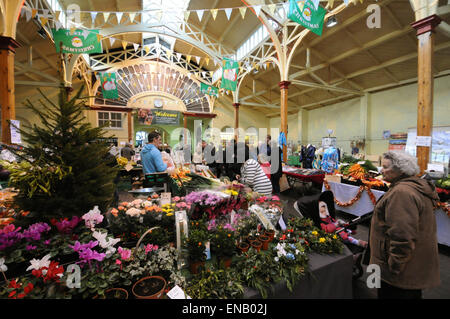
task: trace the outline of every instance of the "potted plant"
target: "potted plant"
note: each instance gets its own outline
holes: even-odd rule
[[[268,247],[270,241],[269,237],[264,235],[260,235],[258,238],[258,239],[262,244],[262,249],[267,251]]]
[[[251,242],[251,246],[258,252],[260,252],[260,251],[262,247],[262,243],[258,240],[253,241]]]
[[[230,266],[232,257],[235,252],[236,246],[235,241],[236,243],[234,232],[229,228],[225,228],[220,224],[212,235],[211,243],[212,245],[212,252],[217,256],[219,263],[223,263],[226,269]]]
[[[204,267],[206,256],[205,251],[206,247],[206,243],[209,239],[209,234],[205,229],[199,228],[192,228],[189,233],[189,237],[184,239],[184,243],[187,249],[188,253],[188,257],[190,268],[191,273],[196,274],[199,272],[201,267]],[[200,221],[196,223],[201,223]]]
[[[237,246],[237,248],[241,251],[239,252],[243,253],[247,252],[250,246],[247,242],[240,242]]]
[[[126,289],[120,288],[110,288],[105,291],[103,296],[96,296],[92,299],[128,299],[128,292]]]
[[[271,229],[267,229],[266,231],[265,229],[264,235],[268,236],[269,238],[269,242],[273,241],[275,234],[275,230]]]
[[[132,292],[134,296],[138,299],[161,299],[163,295],[166,285],[166,281],[163,277],[159,276],[149,276],[141,279],[134,284],[132,288]]]
[[[242,283],[239,279],[238,275],[235,271],[219,269],[220,270],[208,269],[208,270],[192,278],[187,288],[187,294],[194,299],[209,299],[242,298],[244,290]]]

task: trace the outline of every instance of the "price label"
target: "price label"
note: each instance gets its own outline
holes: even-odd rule
[[[128,171],[132,170],[133,169],[133,165],[132,164],[128,162],[126,166],[125,165],[125,170]]]
[[[162,193],[160,199],[160,205],[163,206],[167,204],[170,204],[171,202],[171,193]]]
[[[190,296],[186,295],[182,289],[177,285],[175,285],[167,294],[167,296],[171,299],[192,299]]]

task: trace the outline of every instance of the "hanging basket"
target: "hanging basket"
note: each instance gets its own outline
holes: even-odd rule
[[[161,228],[158,226],[154,226],[156,227],[153,227],[148,230],[141,236],[136,245],[135,249],[133,253],[135,255],[140,245],[140,244],[146,235],[150,233],[155,229]]]

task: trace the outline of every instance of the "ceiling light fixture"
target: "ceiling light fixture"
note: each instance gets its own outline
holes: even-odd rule
[[[338,24],[336,23],[338,23],[336,18],[334,14],[333,16],[329,17],[326,23],[326,25],[329,29],[330,28],[334,26]]]

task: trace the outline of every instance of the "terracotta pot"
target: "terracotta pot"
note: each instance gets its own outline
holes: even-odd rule
[[[232,258],[230,257],[221,257],[219,261],[219,264],[223,264],[224,268],[229,268],[231,266]]]
[[[141,279],[134,284],[132,288],[132,292],[136,299],[161,299],[163,295],[166,285],[166,281],[163,277],[157,276],[149,276]]]
[[[260,252],[261,246],[262,248],[262,243],[258,240],[256,240],[252,242],[251,245],[253,248],[257,250],[257,252]]]
[[[249,247],[250,247],[248,243],[244,242],[242,242],[238,245],[238,249],[242,252],[240,253],[244,253],[248,251]]]
[[[250,244],[254,241],[258,239],[254,236],[250,235],[246,237],[246,241]]]
[[[198,274],[200,271],[202,267],[203,269],[205,265],[205,261],[191,261],[189,265],[190,272],[193,274]]]
[[[93,299],[123,299],[128,299],[128,291],[122,288],[109,288],[111,289],[107,289],[104,294],[104,297],[100,297],[99,295],[94,296]],[[116,296],[116,294],[120,294],[120,297],[118,298]]]
[[[269,241],[270,243],[269,238],[269,237],[264,235],[260,235],[262,236],[259,236],[259,240],[262,244],[262,248],[263,250],[267,250],[268,249]]]
[[[273,241],[275,235],[275,231],[273,230],[266,230],[264,234],[264,235],[269,237],[269,242]]]

